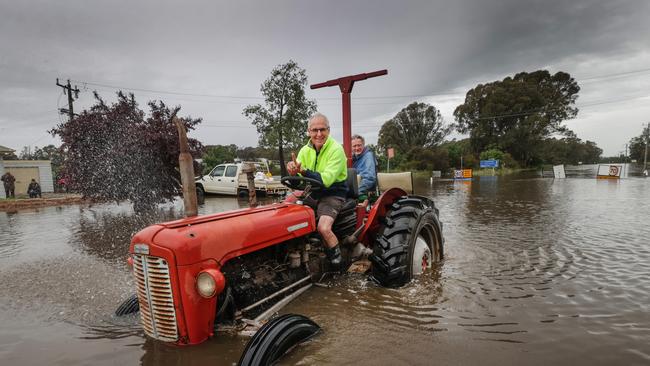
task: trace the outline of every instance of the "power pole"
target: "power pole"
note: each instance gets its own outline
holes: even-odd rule
[[[646,122],[645,133],[645,155],[643,155],[643,174],[647,174],[648,170],[648,141],[650,141],[650,122],[648,122],[647,124]]]
[[[56,81],[56,85],[64,89],[67,94],[68,100],[68,107],[67,112],[69,116],[69,121],[73,121],[72,120],[74,116],[73,107],[73,101],[74,99],[78,99],[79,92],[80,92],[75,84],[74,90],[71,86],[70,80],[68,78],[66,86],[59,83],[59,79],[57,77]],[[66,111],[63,107],[60,111],[61,113],[65,113]],[[73,91],[75,93],[75,97],[71,96]]]
[[[627,165],[628,160],[627,150],[627,144],[625,144],[625,156],[623,158],[623,178],[625,178],[625,172]]]

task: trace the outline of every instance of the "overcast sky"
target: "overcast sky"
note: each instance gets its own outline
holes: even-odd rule
[[[369,143],[375,143],[380,125],[412,101],[428,102],[440,109],[447,123],[453,123],[453,108],[462,103],[466,92],[478,83],[492,82],[521,71],[544,69],[569,72],[580,84],[578,117],[565,123],[582,139],[596,142],[606,156],[620,154],[631,137],[640,136],[642,125],[650,121],[650,2],[645,0],[575,0],[375,1],[279,1],[20,1],[0,0],[0,144],[19,151],[24,147],[61,143],[46,132],[68,116],[59,116],[56,109],[67,106],[67,99],[55,82],[70,79],[82,90],[74,106],[76,113],[92,105],[94,89],[106,100],[113,100],[117,89],[133,91],[143,110],[148,100],[161,100],[170,105],[182,105],[181,115],[204,118],[201,126],[189,135],[206,144],[257,145],[257,132],[241,112],[246,105],[261,102],[259,87],[273,67],[293,59],[306,71],[311,84],[351,74],[388,69],[388,75],[356,83],[352,96],[353,133],[365,134]],[[308,90],[308,97],[316,100],[320,111],[330,117],[334,138],[341,140],[339,88]]]

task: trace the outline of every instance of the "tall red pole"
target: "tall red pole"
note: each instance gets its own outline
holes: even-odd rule
[[[351,94],[355,81],[359,81],[374,77],[385,75],[387,74],[387,70],[374,71],[376,72],[353,75],[331,80],[321,83],[314,84],[309,87],[312,89],[316,89],[324,87],[328,87],[338,85],[342,93],[343,141],[344,150],[347,158],[347,166],[352,168],[351,137]]]
[[[352,168],[351,139],[351,92],[344,92],[342,87],[342,110],[343,132],[343,140],[344,149],[347,159],[347,164],[348,168]],[[352,84],[351,82],[350,88]]]

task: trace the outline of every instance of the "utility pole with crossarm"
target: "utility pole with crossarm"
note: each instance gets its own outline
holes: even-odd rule
[[[56,81],[56,85],[63,88],[67,94],[68,100],[68,109],[66,110],[62,108],[60,110],[61,114],[67,112],[69,116],[69,121],[73,121],[72,120],[74,116],[73,107],[73,100],[79,98],[79,90],[76,85],[72,89],[70,81],[68,78],[66,86],[59,83],[59,79],[57,77]],[[75,93],[74,99],[73,98],[72,93]]]

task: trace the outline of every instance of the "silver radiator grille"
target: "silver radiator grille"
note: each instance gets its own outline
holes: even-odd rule
[[[146,333],[152,338],[167,342],[175,342],[178,338],[178,331],[173,300],[170,275],[167,262],[162,258],[139,254],[133,254],[133,267],[136,280],[140,311],[141,322]]]

